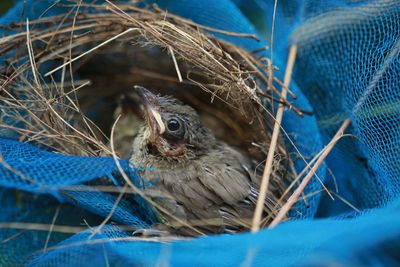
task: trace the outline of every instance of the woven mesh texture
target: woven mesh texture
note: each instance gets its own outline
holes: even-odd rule
[[[287,266],[292,265],[317,266],[331,264],[346,265],[394,265],[400,261],[397,253],[400,249],[400,118],[400,2],[395,0],[367,1],[318,1],[310,0],[278,1],[275,25],[274,42],[271,47],[271,32],[274,1],[248,0],[165,0],[156,2],[161,7],[199,23],[225,30],[259,34],[261,42],[235,37],[218,36],[250,50],[255,50],[268,44],[272,50],[274,63],[281,69],[276,74],[282,79],[289,46],[295,43],[299,47],[290,89],[298,96],[293,102],[302,109],[313,111],[313,115],[300,118],[292,112],[285,112],[283,127],[307,161],[317,154],[332,137],[346,118],[350,118],[353,125],[346,131],[352,135],[340,141],[318,172],[321,182],[314,177],[306,189],[306,194],[321,191],[323,181],[330,190],[335,200],[323,193],[311,197],[306,204],[298,202],[291,214],[292,220],[270,230],[263,230],[256,234],[221,235],[169,243],[137,242],[130,233],[108,224],[96,236],[87,230],[75,234],[55,232],[48,236],[48,230],[32,231],[16,227],[5,227],[7,222],[51,224],[54,219],[57,224],[81,227],[100,224],[113,208],[116,199],[115,195],[94,191],[63,189],[67,186],[83,186],[105,177],[118,182],[117,168],[113,159],[65,156],[5,138],[0,139],[1,162],[0,167],[0,198],[2,210],[0,214],[0,266],[122,266],[131,265],[146,266],[167,263],[172,266],[236,266],[242,264],[246,266]],[[140,198],[130,196],[131,199],[122,199],[111,218],[114,222],[139,228],[146,228],[155,221],[151,211]],[[53,1],[26,0],[25,16],[33,20],[51,5]],[[24,1],[16,1],[15,7],[0,19],[0,23],[19,21]],[[121,165],[135,183],[141,182],[122,160]],[[294,165],[299,172],[304,166],[304,162],[299,158]],[[46,15],[56,14],[62,10],[54,6]],[[296,150],[289,144],[292,154],[297,154]]]

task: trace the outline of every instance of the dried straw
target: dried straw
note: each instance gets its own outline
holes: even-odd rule
[[[272,219],[275,215],[275,203],[281,197],[294,175],[286,166],[290,160],[278,131],[271,137],[270,129],[273,121],[270,110],[264,106],[264,100],[279,103],[280,111],[285,105],[299,114],[304,113],[286,100],[286,92],[295,97],[288,87],[288,83],[283,84],[273,74],[275,67],[267,60],[227,42],[215,38],[211,33],[216,33],[247,38],[257,39],[255,35],[229,32],[200,25],[193,22],[165,12],[154,6],[139,8],[133,5],[116,5],[108,1],[101,5],[80,3],[76,5],[64,6],[71,9],[64,14],[51,17],[44,17],[8,27],[16,33],[0,39],[0,55],[8,64],[0,70],[3,77],[0,81],[0,107],[6,115],[0,118],[0,128],[17,135],[21,141],[36,143],[63,154],[96,156],[101,155],[112,155],[118,165],[118,157],[108,135],[85,115],[84,104],[80,97],[81,91],[89,87],[92,81],[73,79],[76,69],[84,68],[87,61],[103,54],[110,54],[120,47],[132,44],[133,49],[139,49],[156,47],[169,54],[176,76],[172,77],[156,71],[140,70],[140,77],[199,87],[211,95],[211,99],[217,99],[242,116],[260,126],[253,135],[267,144],[254,144],[264,157],[269,150],[272,137],[274,148],[271,153],[277,157],[269,157],[266,165],[271,177],[270,188],[265,187],[265,191],[268,195],[272,212],[267,217]],[[136,193],[144,196],[130,181],[120,168],[122,176],[129,186],[123,193]],[[114,189],[103,186],[106,191],[121,192],[120,188]],[[94,93],[107,95],[111,92],[97,91]],[[278,117],[275,125],[281,126]],[[186,224],[177,220],[175,224]],[[221,116],[230,117],[219,111]],[[201,234],[194,226],[188,225],[195,230]],[[248,125],[240,126],[246,130]],[[104,223],[111,217],[111,212]],[[21,25],[24,31],[20,33]],[[44,69],[46,74],[41,76]]]

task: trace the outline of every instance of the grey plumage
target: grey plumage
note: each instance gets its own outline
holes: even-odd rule
[[[253,212],[258,192],[259,178],[251,173],[253,167],[251,161],[242,152],[215,138],[210,130],[203,126],[195,110],[173,98],[156,96],[143,88],[137,87],[143,97],[145,121],[141,127],[133,143],[132,154],[130,162],[133,166],[141,168],[140,175],[151,182],[154,185],[147,190],[147,194],[159,205],[171,214],[163,214],[166,224],[173,225],[180,233],[190,233],[189,228],[177,226],[174,217],[184,221],[207,233],[238,231],[249,226]]]

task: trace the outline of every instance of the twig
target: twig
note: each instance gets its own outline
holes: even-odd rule
[[[39,80],[37,76],[37,69],[35,61],[34,54],[33,50],[30,35],[29,24],[29,20],[27,17],[26,24],[26,41],[27,47],[30,63],[32,67],[32,72],[37,88],[41,88]]]
[[[118,206],[124,195],[127,188],[127,185],[125,185],[120,192],[109,213],[107,216],[101,223],[93,232],[88,239],[89,239],[93,238],[96,234],[100,233],[103,228],[106,224],[111,218]]]
[[[251,232],[257,232],[260,228],[260,223],[263,210],[268,189],[270,177],[272,170],[272,166],[274,157],[282,119],[284,109],[282,104],[279,104],[277,113],[270,145],[260,188],[259,197],[258,196],[255,212],[253,218]],[[287,93],[287,89],[289,86],[292,72],[297,52],[297,48],[294,44],[292,47],[291,45],[288,61],[284,79],[284,85],[285,85],[282,89],[282,96],[285,100]]]
[[[46,77],[52,74],[62,68],[66,65],[70,64],[75,61],[96,50],[103,46],[120,37],[132,31],[137,30],[137,28],[128,28],[128,29],[123,32],[122,32],[103,42],[87,51],[72,59],[68,61],[56,68],[48,72],[44,75]]]
[[[22,230],[13,235],[4,239],[5,240],[2,240],[0,244],[4,244],[16,238],[26,232],[26,230]]]
[[[60,204],[57,208],[53,217],[52,222],[50,226],[50,227],[46,240],[44,247],[44,251],[45,250],[47,249],[50,238],[53,231],[54,226],[59,214],[60,210],[60,206],[61,208]]]
[[[270,60],[271,66],[273,63],[273,52],[274,38],[275,24],[276,16],[277,4],[278,0],[275,0],[274,3],[273,13],[272,22],[271,36],[270,53]],[[288,84],[287,87],[288,89]]]
[[[65,244],[62,244],[51,247],[49,247],[47,251],[51,251],[63,249],[67,248],[80,247],[87,245],[102,244],[106,244],[116,242],[154,242],[158,243],[163,242],[168,242],[177,241],[190,240],[189,238],[174,236],[167,236],[165,237],[123,237],[109,238],[97,239],[81,241],[73,242]],[[33,254],[40,254],[44,252],[43,250],[39,250]]]
[[[345,204],[351,208],[355,211],[359,213],[360,212],[362,211],[359,209],[354,205],[346,199],[338,194],[334,192],[330,192],[333,194],[340,200]]]
[[[244,33],[232,32],[219,29],[196,23],[191,20],[180,17],[169,13],[168,16],[169,17],[188,24],[194,26],[195,26],[208,31],[218,33],[229,36],[233,36],[237,37],[248,38],[253,39],[257,41],[260,41],[259,37],[255,34]],[[159,6],[154,5],[153,6],[154,9],[160,12],[166,12],[158,7]]]
[[[179,67],[177,63],[176,56],[175,58],[174,52],[171,46],[168,46],[169,51],[173,60],[174,65],[178,76],[179,82],[181,82],[182,84],[183,81],[181,73]]]
[[[29,230],[44,231],[48,231],[53,230],[51,231],[62,233],[73,234],[81,231],[86,230],[86,227],[74,226],[59,225],[49,224],[33,223],[13,222],[9,222],[7,223],[0,223],[0,229],[16,229]]]
[[[18,170],[14,168],[5,161],[3,156],[0,151],[0,163],[4,168],[18,176],[22,179],[26,181],[28,181],[33,184],[36,184],[37,182],[36,180],[27,176]]]
[[[301,193],[304,190],[308,183],[315,174],[317,170],[333,148],[337,142],[343,135],[344,132],[349,125],[351,120],[346,119],[338,131],[327,146],[325,147],[324,151],[316,162],[313,166],[310,171],[302,181],[299,186],[289,198],[285,204],[281,209],[278,214],[275,218],[271,223],[268,228],[273,228],[283,220],[288,212],[297,201]]]

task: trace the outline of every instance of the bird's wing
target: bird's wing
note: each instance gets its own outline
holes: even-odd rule
[[[218,150],[221,152],[216,155],[209,155],[220,159],[217,161],[211,161],[207,160],[202,166],[205,171],[200,173],[207,173],[207,175],[201,175],[199,178],[204,186],[214,193],[225,202],[221,205],[220,212],[222,212],[226,222],[233,225],[240,219],[240,225],[251,225],[251,221],[259,194],[260,176],[252,172],[251,162],[238,151],[230,147],[226,146],[223,150]],[[276,198],[271,191],[268,191],[264,205],[264,211],[267,216],[275,212],[276,206]]]
[[[243,166],[245,166],[249,164],[247,159],[236,150],[224,144],[220,146],[221,148],[203,158],[199,166],[200,170],[198,171],[199,177],[198,177],[203,186],[212,192],[225,203],[230,205],[234,205],[243,200],[250,194],[251,188],[251,179]]]

